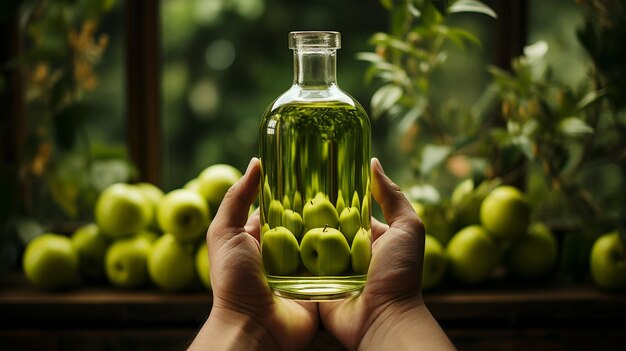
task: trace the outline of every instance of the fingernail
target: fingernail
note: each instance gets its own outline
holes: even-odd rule
[[[376,166],[380,171],[383,174],[385,174],[385,172],[379,159],[375,157],[373,158]]]
[[[248,174],[252,167],[254,163],[257,159],[256,157],[252,157],[249,163],[245,172],[245,174]]]

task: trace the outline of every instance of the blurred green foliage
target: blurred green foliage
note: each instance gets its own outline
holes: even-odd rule
[[[359,58],[372,63],[366,74],[366,80],[379,86],[371,98],[371,109],[374,120],[383,116],[394,122],[398,130],[402,131],[400,149],[409,155],[408,160],[413,172],[412,176],[405,177],[405,181],[414,183],[417,179],[428,184],[439,178],[437,188],[448,186],[450,191],[454,181],[440,172],[441,166],[477,142],[489,117],[488,109],[495,91],[488,88],[483,95],[463,101],[462,96],[453,86],[460,85],[466,90],[485,91],[485,85],[476,85],[470,88],[461,81],[466,80],[481,80],[474,76],[464,75],[456,69],[452,75],[443,74],[456,56],[464,57],[471,47],[481,46],[481,40],[471,30],[455,24],[454,17],[485,15],[493,18],[497,17],[492,9],[481,2],[460,0],[456,1],[406,1],[394,2],[380,1],[390,13],[390,28],[388,32],[380,32],[373,35],[370,40],[375,47],[375,53],[360,53]],[[482,174],[486,163],[483,158],[465,160]],[[484,69],[485,62],[481,61],[477,70]],[[466,71],[475,66],[462,68]]]
[[[330,1],[298,2],[283,0],[161,0],[162,185],[166,191],[182,186],[210,164],[227,163],[243,170],[250,157],[258,153],[258,127],[263,110],[292,83],[292,53],[287,47],[287,32],[294,30],[339,30],[342,34],[342,48],[338,54],[338,84],[361,102],[372,117],[373,152],[399,184],[413,186],[408,192],[434,203],[443,201],[461,178],[501,178],[506,182],[523,182],[534,204],[536,219],[548,220],[560,226],[597,233],[622,222],[625,166],[624,59],[625,5],[618,0],[589,0],[577,5],[564,1],[532,1],[529,39],[537,43],[513,63],[511,73],[488,67],[495,49],[493,37],[494,11],[477,0]],[[111,0],[39,0],[22,2],[19,14],[26,46],[24,55],[3,68],[18,68],[24,71],[29,127],[25,156],[15,173],[33,185],[29,200],[19,208],[0,206],[3,233],[11,231],[24,241],[55,222],[90,219],[94,198],[107,184],[131,179],[135,173],[125,150],[123,2]],[[574,248],[583,247],[572,238]]]
[[[10,15],[17,16],[23,48],[20,56],[9,62],[2,63],[5,70],[16,70],[22,75],[27,126],[25,143],[22,148],[21,158],[16,165],[5,165],[12,168],[11,175],[14,185],[10,197],[20,199],[7,208],[3,208],[1,228],[3,241],[15,238],[24,243],[44,231],[63,223],[91,219],[94,202],[99,192],[113,182],[128,181],[135,171],[128,158],[124,147],[93,139],[89,132],[88,123],[94,107],[87,98],[98,88],[100,83],[97,68],[109,44],[109,36],[99,30],[102,18],[116,6],[115,0],[90,1],[41,0],[21,2]],[[3,254],[2,261],[10,261]]]
[[[390,31],[373,35],[371,40],[376,46],[375,52],[360,54],[361,58],[372,63],[365,77],[379,86],[372,98],[373,116],[395,120],[397,129],[413,137],[413,144],[404,150],[409,156],[414,173],[412,197],[423,197],[424,188],[444,195],[428,196],[434,206],[449,199],[450,182],[470,177],[478,181],[498,178],[505,183],[513,183],[525,189],[533,203],[534,217],[570,234],[564,240],[563,259],[568,270],[582,273],[593,238],[604,232],[617,229],[625,232],[626,149],[622,141],[626,139],[626,90],[623,85],[625,76],[622,39],[625,33],[626,6],[613,0],[582,1],[584,21],[578,32],[578,38],[586,53],[575,67],[581,69],[585,79],[560,79],[564,71],[559,67],[560,78],[554,75],[554,57],[549,56],[550,47],[546,41],[540,40],[524,49],[524,55],[513,60],[511,72],[483,64],[491,76],[491,82],[474,103],[464,107],[451,109],[444,103],[433,98],[432,87],[435,72],[445,66],[449,50],[442,44],[447,40],[459,46],[479,44],[479,40],[469,32],[451,26],[449,21],[460,9],[494,16],[493,11],[479,1],[380,1],[390,12]],[[575,37],[575,28],[569,27],[571,37]]]

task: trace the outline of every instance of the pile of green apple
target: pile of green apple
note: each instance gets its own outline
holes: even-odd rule
[[[284,195],[282,200],[273,199],[267,181],[264,186],[261,216],[262,221],[261,240],[261,252],[265,270],[268,275],[279,276],[318,276],[363,275],[367,273],[371,256],[371,241],[369,195],[365,196],[362,201],[356,191],[349,206],[345,205],[346,201],[339,190],[335,205],[326,194],[319,192],[304,201],[298,190],[291,196]]]
[[[229,188],[242,176],[240,171],[230,165],[219,164],[208,167],[182,188],[174,190],[166,194],[158,187],[148,183],[127,184],[121,183],[111,185],[102,191],[95,204],[94,213],[95,223],[89,223],[77,229],[69,236],[51,233],[41,235],[29,242],[23,255],[23,269],[28,279],[37,286],[46,289],[59,289],[105,278],[113,286],[123,288],[138,288],[153,284],[161,289],[169,291],[182,291],[203,286],[210,289],[209,262],[205,234],[213,216]]]
[[[426,234],[423,273],[423,287],[428,289],[440,285],[448,275],[461,283],[473,285],[484,282],[496,276],[498,272],[506,272],[525,279],[535,279],[544,277],[553,272],[559,253],[559,244],[551,230],[543,223],[531,223],[531,207],[526,195],[515,187],[484,182],[476,188],[471,178],[460,183],[453,192],[450,199],[450,206],[426,206],[417,202],[412,202],[414,208],[424,223]],[[590,265],[592,280],[600,287],[606,289],[618,289],[626,287],[626,262],[624,245],[617,232],[600,235],[594,244],[590,257]]]

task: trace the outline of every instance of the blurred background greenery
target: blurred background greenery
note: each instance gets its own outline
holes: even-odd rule
[[[372,63],[366,55],[397,50],[374,33],[393,34],[400,7],[413,3],[421,11],[431,1],[333,1],[297,2],[285,0],[164,0],[160,2],[161,148],[149,151],[160,155],[160,186],[167,191],[180,187],[212,163],[227,163],[243,170],[251,156],[258,154],[258,124],[264,109],[292,82],[292,55],[286,44],[289,30],[336,30],[342,32],[342,46],[338,58],[338,84],[360,101],[373,117],[373,154],[381,159],[391,177],[404,187],[416,198],[422,196],[420,185],[430,185],[445,199],[460,180],[477,175],[489,178],[504,176],[514,167],[523,165],[525,179],[511,179],[540,194],[553,186],[540,166],[529,166],[524,158],[525,144],[511,154],[483,152],[484,148],[464,149],[468,144],[453,143],[464,135],[465,118],[479,124],[475,136],[484,142],[493,142],[482,133],[486,127],[500,128],[513,136],[500,103],[508,98],[542,98],[524,95],[510,85],[492,68],[496,61],[498,20],[481,13],[443,13],[443,28],[458,28],[461,34],[430,50],[443,60],[428,73],[427,88],[420,88],[434,120],[456,126],[439,134],[419,125],[426,119],[406,112],[423,103],[421,98],[389,101],[375,97],[381,86],[378,79],[370,79]],[[25,96],[29,125],[27,142],[20,165],[3,165],[3,178],[7,169],[19,167],[19,177],[33,182],[27,204],[2,208],[3,233],[16,232],[23,242],[58,222],[91,220],[93,200],[105,186],[118,181],[131,181],[142,178],[128,158],[126,120],[125,1],[44,0],[16,2],[25,54],[20,59],[3,63],[5,71],[19,66],[25,71]],[[524,67],[548,67],[525,87],[538,88],[548,85],[572,96],[572,105],[584,98],[599,99],[605,92],[585,96],[604,87],[594,80],[599,69],[577,35],[598,11],[597,2],[565,0],[548,1],[530,0],[528,4],[527,33],[528,44],[540,42],[541,62]],[[617,149],[622,158],[602,168],[603,180],[599,192],[615,195],[615,188],[623,193],[623,146]],[[614,103],[608,109],[623,126],[622,106]],[[587,119],[573,124],[574,133],[585,134]],[[587,183],[597,183],[594,172],[581,175]],[[441,10],[455,1],[432,1]],[[15,192],[15,183],[5,182],[7,194]],[[514,72],[509,81],[514,85],[523,80]],[[556,208],[567,202],[567,197],[556,198]],[[395,108],[406,109],[401,113],[383,113]],[[3,79],[0,89],[11,89]],[[538,204],[545,199],[541,196],[533,198]],[[620,199],[613,197],[608,200],[612,205]],[[506,158],[507,166],[497,163]],[[495,1],[484,2],[494,8]],[[482,115],[476,117],[477,104]]]

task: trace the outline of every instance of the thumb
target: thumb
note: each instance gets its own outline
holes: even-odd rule
[[[245,173],[242,178],[229,189],[221,203],[217,213],[210,226],[208,232],[208,240],[219,239],[223,236],[230,234],[240,233],[245,231],[244,227],[248,220],[248,213],[251,205],[257,197],[258,191],[260,172],[260,161],[254,156],[250,162]]]
[[[372,171],[372,195],[376,201],[381,207],[384,217],[389,226],[394,227],[401,225],[408,225],[412,228],[417,229],[417,233],[423,233],[424,229],[422,223],[410,203],[406,198],[400,188],[385,174],[381,164],[377,158],[373,158],[371,163]]]

